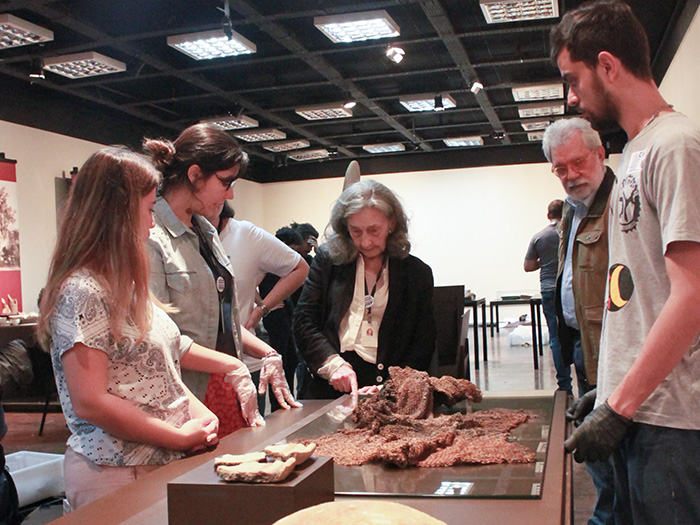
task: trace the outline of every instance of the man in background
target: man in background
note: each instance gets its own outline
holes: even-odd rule
[[[599,135],[584,118],[560,119],[548,127],[543,138],[543,151],[567,194],[559,229],[561,240],[559,247],[559,261],[555,295],[559,340],[563,360],[568,370],[572,362],[575,366],[579,399],[568,413],[569,418],[576,420],[576,412],[594,404],[597,378],[599,347],[605,298],[605,290],[608,262],[608,248],[607,229],[609,196],[615,183],[614,173],[604,165],[605,152]],[[597,501],[589,525],[614,524],[613,510],[614,500],[614,477],[611,461],[585,462],[597,490]]]
[[[547,217],[550,222],[548,226],[534,235],[529,244],[523,265],[526,272],[540,271],[540,287],[543,311],[549,331],[549,342],[555,366],[558,386],[558,390],[572,392],[572,383],[570,365],[565,365],[563,361],[558,336],[555,302],[555,292],[558,260],[559,238],[557,231],[557,226],[562,216],[563,200],[553,200],[548,206]]]
[[[700,411],[698,405],[700,378],[700,258],[700,128],[665,102],[653,80],[646,32],[627,3],[605,0],[585,4],[565,14],[550,35],[551,53],[569,87],[568,102],[599,130],[618,124],[628,137],[610,199],[608,282],[600,348],[596,406],[564,444],[577,460],[601,461],[612,455],[615,475],[615,517],[618,523],[700,523],[700,493],[697,489],[700,476]]]

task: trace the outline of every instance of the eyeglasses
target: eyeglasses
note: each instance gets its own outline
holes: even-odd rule
[[[584,169],[589,158],[594,151],[595,150],[590,150],[587,154],[583,156],[578,158],[567,164],[552,167],[552,171],[559,179],[569,176],[569,168],[578,173],[580,173]]]
[[[237,175],[230,177],[223,178],[218,175],[218,173],[215,173],[215,175],[224,188],[227,190],[233,187],[238,179],[238,175]]]

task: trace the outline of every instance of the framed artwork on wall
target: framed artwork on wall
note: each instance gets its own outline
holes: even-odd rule
[[[4,303],[2,308],[10,304],[10,298],[17,300],[17,311],[22,311],[20,257],[19,219],[16,174],[16,161],[3,158],[0,158],[0,298]]]

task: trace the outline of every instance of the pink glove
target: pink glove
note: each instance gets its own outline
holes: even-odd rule
[[[282,408],[287,409],[291,407],[299,408],[303,405],[296,401],[291,393],[284,374],[282,358],[278,353],[270,351],[263,359],[263,366],[261,370],[260,377],[259,394],[264,395],[269,384],[277,400]]]
[[[235,391],[240,403],[243,415],[249,426],[262,426],[266,424],[258,410],[256,390],[250,374],[246,366],[242,365],[227,373],[225,377],[225,381],[231,384]]]

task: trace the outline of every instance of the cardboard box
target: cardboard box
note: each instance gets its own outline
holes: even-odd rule
[[[322,503],[334,500],[334,482],[333,463],[331,457],[312,457],[300,466],[284,481],[276,483],[229,483],[219,479],[214,470],[213,461],[169,482],[167,491],[168,521],[169,525],[190,525],[194,523],[241,523],[261,525],[268,525],[298,510]]]
[[[18,494],[20,507],[28,505],[47,498],[61,496],[64,492],[63,467],[64,455],[29,451],[22,451],[6,455],[6,465],[15,483]]]

